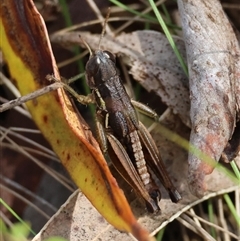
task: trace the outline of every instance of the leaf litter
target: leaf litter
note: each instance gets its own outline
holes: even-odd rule
[[[123,33],[115,37],[105,36],[101,46],[102,49],[106,49],[122,57],[126,63],[130,66],[130,72],[134,78],[148,91],[152,91],[157,95],[161,97],[163,102],[170,108],[169,114],[165,117],[165,126],[171,129],[187,139],[191,140],[191,144],[196,143],[192,141],[193,132],[190,139],[190,130],[185,126],[192,127],[191,121],[196,121],[192,116],[194,112],[198,114],[199,103],[194,106],[192,92],[190,100],[188,77],[184,75],[179,63],[172,50],[165,36],[158,32],[145,30],[128,33]],[[203,176],[202,182],[200,187],[194,190],[198,182],[197,177],[191,178],[191,175],[202,168],[194,165],[193,155],[188,153],[159,134],[154,130],[153,135],[156,142],[161,151],[161,155],[167,163],[168,170],[176,185],[182,194],[184,200],[179,204],[171,204],[166,198],[164,190],[162,190],[163,196],[160,205],[163,213],[158,217],[150,217],[143,208],[142,205],[137,205],[133,209],[140,221],[150,230],[160,230],[159,225],[165,226],[164,220],[170,219],[179,215],[190,206],[187,205],[209,198],[209,195],[217,195],[223,192],[229,188],[238,189],[239,185],[238,180],[233,181],[224,173],[217,169],[211,169],[212,174],[205,177],[206,172]],[[226,127],[228,130],[228,134],[223,143],[217,139],[212,142],[207,143],[209,149],[214,148],[217,154],[213,156],[218,162],[234,131],[234,124],[238,121],[240,88],[238,68],[239,63],[239,47],[234,43],[235,48],[232,48],[237,52],[226,52],[228,58],[225,63],[230,63],[230,74],[231,82],[233,87],[231,91],[232,98],[230,100],[234,110],[232,114],[232,125]],[[79,32],[62,32],[51,36],[52,41],[68,47],[74,45],[83,45],[79,39],[79,33],[92,49],[98,49],[99,35],[94,35],[87,32]],[[186,63],[187,61],[187,55],[184,42],[182,39],[176,37],[175,42]],[[200,120],[205,118],[209,111],[208,107],[209,103],[204,102],[206,111],[201,113],[198,118]],[[208,72],[208,69],[214,67],[205,65],[199,72],[201,76]],[[217,123],[214,117],[206,126],[211,127]],[[237,166],[239,166],[240,156],[239,151],[235,153]],[[194,135],[203,136],[209,133],[193,130],[197,132]],[[206,152],[206,147],[196,145],[196,149]],[[218,82],[211,88],[218,91]],[[219,77],[219,71],[215,71],[212,76]],[[226,77],[227,69],[222,71],[223,75],[222,78]],[[224,54],[222,51],[214,51],[220,56]],[[212,60],[211,52],[205,54]],[[211,97],[212,91],[203,95],[207,96]],[[235,138],[238,143],[240,138],[237,133]],[[202,85],[199,91],[203,93],[202,89],[207,86]],[[220,149],[216,148],[217,145],[221,145]],[[193,83],[190,83],[191,92]],[[187,189],[190,183],[191,190]],[[190,113],[190,104],[191,102],[192,108]],[[207,186],[202,183],[204,179]],[[204,40],[200,44],[205,45]],[[201,200],[195,196],[202,197]],[[195,182],[191,186],[191,181]],[[169,118],[175,121],[169,121]],[[173,113],[178,115],[172,116]],[[221,117],[217,119],[221,121]]]
[[[138,221],[141,225],[149,230],[154,235],[162,228],[174,219],[193,206],[212,197],[239,189],[238,183],[234,182],[222,172],[217,169],[208,177],[209,191],[204,197],[200,199],[190,193],[187,182],[188,163],[187,162],[187,152],[181,148],[176,144],[171,142],[157,131],[154,131],[153,136],[157,144],[161,151],[161,155],[166,162],[167,168],[170,175],[176,186],[184,198],[180,203],[176,204],[170,202],[168,195],[164,188],[159,184],[161,188],[162,198],[160,203],[161,213],[157,215],[150,215],[147,211],[143,202],[135,196],[131,197],[132,192],[130,188],[118,178],[119,185],[122,187],[128,200],[132,200],[130,204],[134,214],[138,217]],[[32,241],[40,241],[51,236],[58,235],[66,238],[71,241],[84,240],[105,240],[103,241],[114,240],[118,241],[123,240],[129,241],[134,239],[126,233],[122,233],[110,226],[95,209],[82,193],[77,191],[69,199],[48,222],[37,236]],[[191,134],[187,127],[183,128],[181,120],[176,116],[170,110],[161,123],[185,138]],[[113,175],[117,177],[118,175],[112,168]],[[240,166],[240,154],[237,162]]]
[[[102,42],[102,47],[122,56],[131,68],[130,72],[136,80],[140,82],[148,91],[152,91],[161,97],[171,110],[163,121],[168,128],[177,132],[188,139],[190,134],[189,131],[183,124],[189,127],[191,126],[190,115],[189,116],[190,105],[188,85],[188,79],[184,74],[180,67],[166,39],[162,34],[152,31],[138,31],[128,34],[122,34],[117,37],[113,38],[106,36],[104,42]],[[187,152],[179,148],[177,145],[170,142],[156,131],[153,134],[164,160],[167,162],[168,170],[184,198],[180,204],[174,204],[170,203],[164,190],[161,190],[163,194],[163,198],[160,204],[163,213],[157,217],[151,217],[147,214],[142,204],[135,200],[133,208],[136,215],[140,217],[139,221],[151,231],[158,230],[160,224],[164,223],[164,221],[180,215],[183,211],[190,207],[188,204],[203,200],[192,196],[188,190],[187,175],[188,171]],[[62,236],[68,238],[71,236],[71,240],[77,240],[77,237],[84,237],[79,234],[88,233],[86,229],[79,227],[79,220],[81,220],[83,214],[77,218],[76,214],[71,212],[74,206],[77,207],[73,210],[81,211],[81,206],[83,206],[82,197],[85,198],[82,194],[78,194],[78,198],[74,197],[70,198],[70,210],[65,207],[56,214],[57,215],[69,213],[68,218],[63,219],[59,228],[50,220],[43,230],[47,235],[51,235],[55,232],[60,235],[63,231],[65,226],[71,230],[66,234]],[[208,193],[203,199],[209,197],[210,193],[214,195],[238,189],[237,183],[232,181],[221,172],[215,169],[212,175],[208,176]],[[52,36],[52,41],[59,42],[63,41],[64,45],[81,44],[79,37],[79,33],[75,32]],[[126,234],[114,233],[106,222],[106,230],[101,225],[100,232],[93,233],[94,237],[88,238],[91,240],[103,235],[104,241],[109,234],[109,239],[119,240],[123,238],[127,241]],[[81,32],[81,36],[95,50],[98,46],[99,36]],[[182,40],[178,39],[175,43],[186,60],[185,46]],[[43,236],[41,232],[34,240],[42,240]],[[101,222],[97,223],[104,223],[100,215],[95,213],[95,214]],[[69,224],[64,225],[64,220],[69,222],[70,217],[73,222]],[[236,99],[239,107],[239,94]],[[232,137],[229,133],[226,142]],[[96,222],[94,222],[94,229],[97,229]],[[240,165],[238,154],[237,164]],[[235,86],[240,86],[236,81]],[[180,117],[172,115],[172,112]],[[49,231],[50,224],[53,225]],[[96,210],[92,206],[90,209]],[[83,232],[78,232],[80,228]]]

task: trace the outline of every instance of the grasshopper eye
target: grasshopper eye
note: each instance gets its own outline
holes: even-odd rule
[[[103,51],[104,55],[115,63],[116,61],[115,55],[113,54],[109,51],[105,51],[107,50]]]

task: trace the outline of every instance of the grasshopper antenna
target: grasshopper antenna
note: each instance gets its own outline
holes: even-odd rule
[[[99,41],[98,45],[98,49],[100,49],[101,40],[102,40],[105,33],[106,27],[106,25],[108,21],[110,14],[111,8],[108,8],[107,14],[104,22],[103,27]],[[91,57],[92,55],[92,51],[90,47],[87,43],[81,36],[80,34],[79,37],[88,50],[90,54]]]
[[[99,41],[98,45],[98,49],[100,49],[100,45],[104,35],[105,34],[106,26],[107,23],[110,15],[111,8],[108,8],[106,17],[104,22],[103,27]]]
[[[92,51],[90,47],[87,43],[81,36],[80,34],[79,37],[88,50],[90,54],[91,57],[92,55]]]

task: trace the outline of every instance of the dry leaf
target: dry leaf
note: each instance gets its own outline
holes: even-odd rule
[[[138,31],[127,34],[123,33],[116,37],[105,36],[101,44],[101,49],[106,49],[116,54],[123,56],[125,60],[131,68],[130,72],[136,80],[140,82],[148,91],[152,91],[162,98],[163,102],[167,104],[173,110],[176,115],[177,113],[185,124],[190,127],[189,109],[190,109],[188,85],[188,80],[183,72],[179,63],[168,41],[164,35],[155,31],[145,30],[143,31]],[[77,45],[82,44],[79,39],[79,34],[90,45],[92,49],[97,49],[100,35],[94,35],[84,32],[66,32],[62,31],[51,36],[51,41],[59,43],[66,47],[75,44]],[[176,39],[176,44],[183,57],[185,56],[185,49],[183,41],[177,38]]]
[[[222,153],[233,133],[239,112],[240,104],[240,52],[239,45],[230,23],[223,10],[219,1],[214,0],[208,1],[209,0],[189,2],[179,0],[178,2],[183,28],[188,58],[188,66],[190,78],[191,112],[192,132],[191,131],[190,143],[198,150],[200,150],[216,161],[220,159]],[[202,196],[208,187],[204,181],[205,176],[213,171],[213,167],[194,155],[196,153],[190,153],[188,158],[189,166],[189,175],[188,177],[192,192],[198,196]]]
[[[120,230],[131,233],[140,240],[151,240],[146,230],[139,225],[133,215],[125,197],[111,173],[97,143],[87,125],[75,112],[68,98],[62,89],[58,89],[58,93],[55,92],[49,93],[27,103],[27,106],[34,120],[45,137],[47,139],[76,184],[82,191],[96,208],[106,219],[110,223]],[[1,1],[1,48],[12,78],[15,82],[21,94],[25,95],[45,85],[49,84],[45,78],[47,74],[53,74],[60,79],[44,22],[31,0],[25,1],[7,1]]]

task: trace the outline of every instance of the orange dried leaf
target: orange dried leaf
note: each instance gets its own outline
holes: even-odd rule
[[[118,229],[131,233],[140,240],[147,240],[151,239],[146,231],[139,225],[134,217],[123,193],[116,181],[111,174],[104,158],[97,143],[85,123],[81,121],[74,111],[68,98],[62,89],[55,91],[28,102],[27,106],[34,120],[45,137],[61,160],[63,164],[70,174],[73,180],[94,206],[106,219],[110,223]],[[25,95],[42,87],[48,84],[45,78],[47,74],[53,74],[58,78],[60,78],[52,52],[45,25],[40,15],[37,11],[32,1],[22,0],[17,1],[9,0],[1,0],[1,48],[12,78],[15,82],[21,94]]]

